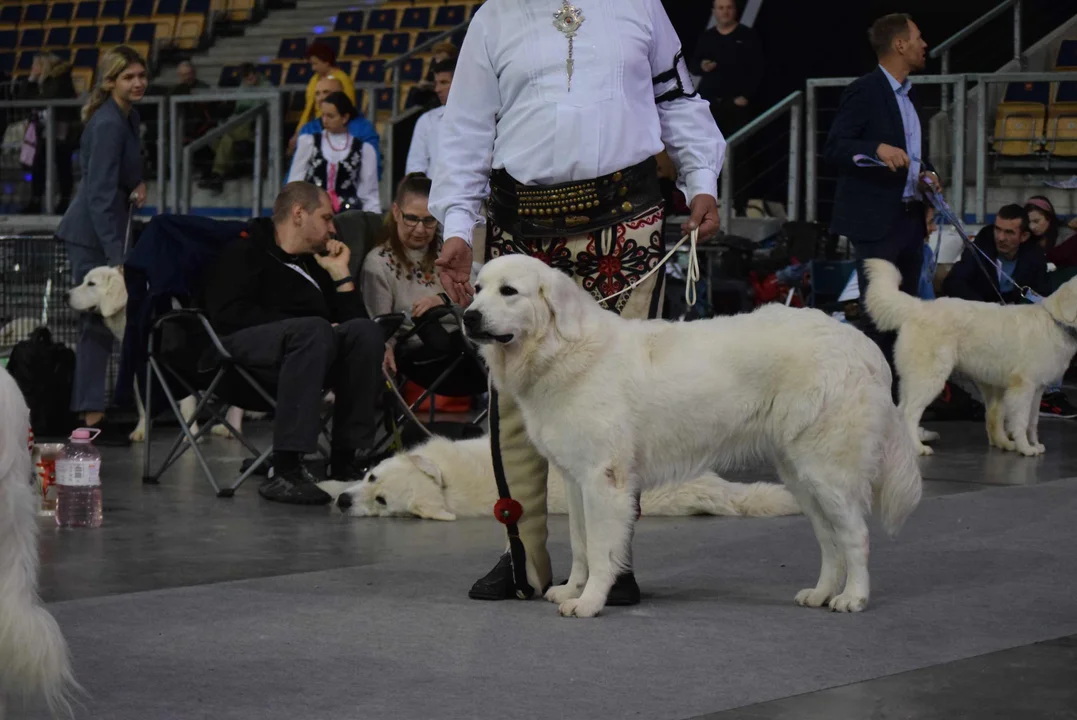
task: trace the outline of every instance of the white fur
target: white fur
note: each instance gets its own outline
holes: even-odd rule
[[[37,574],[38,566],[36,506],[38,501],[32,487],[31,460],[27,445],[29,425],[29,411],[17,384],[4,368],[0,366],[0,717],[6,697],[44,696],[54,714],[70,713],[69,694],[77,688],[72,675],[66,643],[59,627],[51,615],[40,603],[37,596]]]
[[[458,517],[483,517],[492,515],[493,506],[498,497],[493,472],[489,436],[459,441],[436,437],[409,451],[384,460],[371,470],[361,482],[350,485],[336,481],[319,482],[320,487],[335,498],[346,493],[352,503],[343,513],[355,517],[413,516],[426,519],[454,521]],[[763,482],[747,484],[730,482],[708,472],[684,484],[648,488],[641,495],[641,512],[646,516],[720,515],[765,517],[798,514],[800,510],[793,496],[780,484]],[[555,469],[551,468],[547,486],[547,511],[552,514],[567,513],[564,482]]]
[[[1038,423],[1041,398],[1045,387],[1063,374],[1077,350],[1077,342],[1061,325],[1077,329],[1077,279],[1069,280],[1041,304],[1003,305],[952,298],[924,301],[899,291],[900,272],[885,260],[870,260],[865,263],[869,281],[864,301],[877,327],[885,331],[899,331],[895,347],[895,364],[900,380],[900,407],[909,433],[921,454],[931,454],[932,450],[921,443],[919,422],[925,409],[939,393],[954,370],[960,371],[975,381],[985,399],[987,432],[990,445],[1029,456],[1040,455],[1045,449],[1038,439]]]
[[[637,491],[666,482],[685,482],[710,469],[754,459],[769,459],[813,525],[822,552],[822,567],[817,585],[796,594],[797,604],[855,612],[865,608],[869,595],[867,515],[875,495],[884,528],[894,534],[921,498],[921,480],[913,447],[890,396],[891,373],[881,351],[863,333],[818,311],[767,305],[750,314],[685,323],[625,319],[604,310],[568,277],[533,258],[513,254],[492,260],[480,272],[476,297],[466,317],[470,337],[479,342],[497,390],[511,394],[521,409],[529,438],[565,479],[574,559],[568,583],[546,593],[564,616],[591,617],[602,609],[615,578],[627,566],[634,517],[633,496]]]
[[[127,295],[124,277],[117,268],[102,266],[90,270],[80,285],[72,289],[69,294],[69,304],[73,309],[85,312],[96,312],[101,315],[107,328],[122,343],[125,332]],[[134,385],[135,398],[139,419],[135,429],[130,433],[129,438],[132,442],[144,442],[146,434],[146,417],[137,381]],[[192,434],[198,434],[198,424],[190,422],[198,403],[194,396],[187,396],[180,401],[181,412],[185,421],[189,423]],[[241,430],[244,410],[232,407],[227,412],[227,419],[237,430]],[[231,432],[224,424],[217,424],[209,430],[214,435],[226,438],[234,438]]]

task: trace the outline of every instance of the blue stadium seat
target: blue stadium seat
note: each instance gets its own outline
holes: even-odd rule
[[[334,32],[357,32],[363,30],[363,23],[364,13],[361,11],[345,11],[338,14],[334,26]]]
[[[154,42],[156,31],[156,24],[152,22],[138,23],[131,26],[127,42],[134,43],[148,43],[152,46]]]
[[[467,11],[465,5],[445,5],[438,8],[433,24],[433,27],[437,28],[448,29],[456,26],[465,21]]]
[[[0,48],[5,49],[12,49],[16,46],[17,40],[17,30],[0,30]]]
[[[48,32],[45,45],[50,48],[64,48],[70,46],[72,38],[72,29],[69,25],[65,27],[54,27],[49,29]]]
[[[282,38],[279,47],[277,57],[283,59],[304,59],[307,46],[307,39],[300,37],[294,38]]]
[[[222,67],[218,81],[218,86],[223,88],[228,87],[238,87],[240,83],[239,66],[233,65]]]
[[[373,35],[367,34],[358,34],[349,36],[345,44],[345,48],[342,57],[356,58],[363,57],[368,58],[373,57],[375,48],[375,39]]]
[[[341,45],[341,37],[334,35],[318,35],[310,42],[317,42],[327,46],[332,49],[335,56],[340,57]]]
[[[96,69],[99,58],[99,48],[81,48],[76,50],[74,59],[73,66],[77,68],[83,68]]]
[[[19,42],[19,47],[23,49],[32,48],[41,48],[44,41],[44,30],[40,28],[28,28],[20,31]]]
[[[385,82],[385,61],[379,60],[365,60],[358,63],[355,78],[356,82],[371,83],[378,83]]]
[[[407,52],[410,48],[410,35],[406,33],[385,33],[381,38],[378,50],[378,55],[398,55]]]
[[[392,103],[393,95],[391,88],[384,88],[378,90],[375,95],[375,110],[378,112],[386,111],[391,112],[393,109]]]
[[[352,73],[352,62],[348,60],[337,61],[337,67],[343,72],[350,77]]]
[[[126,13],[126,19],[131,19],[146,20],[151,19],[154,15],[154,0],[131,0]]]
[[[400,77],[403,82],[417,82],[423,79],[424,69],[424,60],[420,58],[413,58],[404,62],[400,68]]]
[[[127,40],[127,26],[122,24],[112,24],[104,27],[102,30],[100,41],[102,45],[113,45],[124,44]]]
[[[415,45],[416,48],[442,34],[443,31],[437,30],[433,30],[431,31],[420,31],[417,35]]]
[[[1007,84],[1003,103],[1041,103],[1046,106],[1050,100],[1050,82],[1012,82]]]
[[[1065,39],[1060,45],[1055,61],[1055,70],[1077,70],[1077,39]]]
[[[54,4],[49,7],[47,22],[51,24],[65,24],[70,22],[73,18],[75,6],[70,2],[60,2]]]
[[[124,19],[125,13],[125,4],[124,0],[105,0],[101,9],[99,20],[103,21],[110,20],[108,21],[120,22]]]
[[[43,24],[47,17],[47,5],[43,4],[33,4],[25,6],[22,24]]]
[[[20,54],[16,71],[22,73],[31,71],[34,58],[38,54],[37,51],[31,50],[29,51],[22,51]]]
[[[210,0],[185,0],[183,7],[183,14],[208,14],[210,11]]]
[[[158,16],[164,15],[169,16],[179,15],[182,8],[181,0],[158,0],[155,14]]]
[[[397,13],[396,9],[379,9],[371,11],[367,19],[366,30],[395,30],[397,25]]]
[[[78,26],[75,30],[73,44],[76,47],[89,47],[96,46],[99,41],[100,28],[93,25]]]
[[[16,56],[14,52],[0,52],[0,72],[11,74],[14,70]]]
[[[313,73],[310,63],[301,63],[297,62],[289,65],[286,77],[284,83],[288,85],[307,85]]]
[[[256,65],[256,71],[263,75],[273,87],[280,86],[283,75],[283,69],[281,65],[274,63],[260,64]]]
[[[430,7],[419,6],[405,9],[400,22],[400,29],[406,29],[425,30],[431,28],[431,21],[432,13]]]
[[[1077,103],[1077,81],[1064,81],[1058,83],[1054,103]]]
[[[101,3],[97,0],[83,0],[76,6],[75,21],[96,21],[101,9]]]
[[[11,26],[16,26],[20,23],[22,14],[22,6],[14,4],[5,4],[0,7],[0,25]]]

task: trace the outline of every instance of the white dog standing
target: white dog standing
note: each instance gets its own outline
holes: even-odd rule
[[[881,351],[864,334],[817,311],[768,305],[750,314],[686,323],[628,320],[606,311],[565,275],[532,258],[508,254],[486,264],[479,275],[474,302],[464,316],[468,336],[480,343],[496,389],[512,395],[521,408],[529,438],[566,480],[573,561],[568,584],[551,588],[546,595],[567,616],[591,617],[599,612],[628,556],[636,492],[666,481],[685,482],[710,468],[758,458],[769,458],[813,525],[823,556],[818,584],[795,595],[797,604],[856,612],[865,608],[869,595],[867,514],[875,494],[884,527],[893,534],[919,502],[922,486],[914,449],[890,396],[891,373]]]
[[[384,460],[372,469],[361,482],[349,485],[335,481],[324,481],[318,485],[335,498],[335,507],[352,517],[378,517],[411,516],[436,520],[451,521],[461,517],[489,516],[497,499],[489,436],[456,442],[437,436],[417,447]],[[716,515],[766,517],[797,514],[801,511],[792,495],[782,485],[766,482],[734,483],[708,472],[689,482],[647,489],[642,494],[640,502],[643,516]],[[551,468],[548,484],[548,511],[554,515],[568,512],[563,479]]]
[[[900,406],[909,432],[921,455],[933,452],[919,441],[922,434],[919,425],[924,410],[942,390],[951,373],[957,369],[975,381],[985,400],[987,431],[990,445],[1029,456],[1042,454],[1046,448],[1038,441],[1039,406],[1045,387],[1063,374],[1077,350],[1077,279],[1070,279],[1040,304],[1002,305],[948,297],[927,301],[899,292],[900,273],[891,263],[878,259],[865,262],[869,281],[865,299],[867,309],[880,331],[899,331],[893,355],[900,382]]]
[[[31,481],[31,460],[27,445],[29,426],[29,410],[17,385],[6,369],[0,366],[0,719],[4,716],[5,697],[44,696],[55,714],[69,709],[68,692],[76,689],[69,661],[67,645],[57,623],[37,599],[37,572],[38,566],[36,500]]]

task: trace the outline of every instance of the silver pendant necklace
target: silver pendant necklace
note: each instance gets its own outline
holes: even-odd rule
[[[567,87],[570,92],[574,64],[573,53],[573,41],[577,31],[585,19],[581,9],[573,6],[566,0],[562,0],[563,5],[554,15],[554,27],[568,38],[568,52],[566,60],[566,68],[568,83]]]

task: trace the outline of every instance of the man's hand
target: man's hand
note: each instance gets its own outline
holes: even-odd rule
[[[147,189],[144,182],[138,185],[132,192],[130,198],[137,208],[142,208],[145,204],[147,196]]]
[[[383,360],[383,368],[391,375],[396,375],[397,371],[395,360],[395,354],[392,345],[388,344],[387,343]]]
[[[331,238],[326,245],[325,254],[318,253],[314,255],[317,263],[328,272],[334,281],[341,280],[349,275],[350,250],[346,244]]]
[[[687,234],[698,227],[698,241],[704,241],[717,234],[719,227],[719,218],[716,199],[708,194],[699,194],[693,198],[690,204],[690,216],[688,221],[682,224],[682,233]]]
[[[907,168],[910,162],[909,158],[905,151],[899,148],[883,143],[878,146],[876,153],[878,159],[885,163],[890,170],[895,172],[901,168]]]
[[[712,60],[705,59],[701,61],[700,67],[704,73],[713,71],[717,67],[717,63]]]
[[[416,301],[413,305],[411,311],[412,316],[416,318],[420,317],[430,309],[444,305],[443,299],[437,295],[426,297]]]
[[[444,243],[436,263],[439,279],[443,288],[452,301],[465,308],[470,302],[474,292],[470,284],[471,268],[473,260],[473,250],[461,237],[450,237]]]
[[[942,182],[938,175],[932,171],[924,171],[920,173],[918,180],[920,192],[925,192],[929,191],[941,197],[943,193],[943,187]]]
[[[739,107],[745,107],[749,104],[749,100],[743,96],[739,96],[734,99],[734,104]]]

